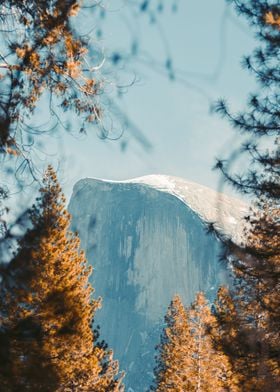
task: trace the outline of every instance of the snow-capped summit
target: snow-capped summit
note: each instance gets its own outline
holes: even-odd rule
[[[175,177],[159,175],[152,175],[124,181],[112,181],[93,179],[82,179],[75,185],[68,210],[72,215],[72,229],[79,232],[82,247],[86,252],[88,260],[94,267],[93,284],[97,296],[101,295],[103,299],[103,308],[96,314],[95,322],[101,326],[101,335],[113,349],[122,369],[126,371],[126,384],[129,391],[142,392],[148,389],[151,382],[154,363],[154,347],[158,343],[166,308],[175,294],[179,294],[186,305],[193,301],[196,292],[203,289],[209,298],[213,300],[218,285],[228,282],[228,273],[226,267],[219,262],[220,243],[214,233],[207,234],[206,223],[214,223],[215,229],[237,241],[241,241],[242,231],[242,216],[246,214],[248,208],[240,201],[218,193],[206,187]]]
[[[244,217],[249,213],[248,205],[239,199],[217,192],[207,187],[178,177],[158,174],[156,175],[149,175],[126,180],[118,181],[99,179],[95,178],[89,179],[84,179],[78,182],[74,189],[74,193],[76,188],[92,181],[101,181],[105,183],[120,184],[142,184],[173,195],[179,199],[199,215],[204,222],[214,224],[214,228],[221,234],[232,239],[234,242],[239,243],[242,241],[244,226]]]

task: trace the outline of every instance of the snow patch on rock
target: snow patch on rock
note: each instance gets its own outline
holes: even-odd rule
[[[112,181],[93,179],[82,179],[75,185],[69,206],[69,211],[72,215],[72,230],[78,232],[89,263],[94,267],[94,272],[90,279],[97,295],[103,297],[103,305],[101,310],[96,313],[95,322],[101,326],[101,337],[106,340],[120,362],[120,368],[128,372],[125,381],[128,391],[140,392],[148,391],[151,383],[154,364],[154,347],[158,344],[166,309],[174,294],[179,294],[186,305],[192,302],[197,291],[203,290],[209,299],[213,300],[219,285],[228,283],[228,271],[226,265],[219,262],[221,243],[213,232],[208,234],[205,229],[207,223],[212,223],[217,232],[239,242],[242,238],[243,217],[248,211],[247,206],[239,200],[220,194],[204,186],[175,177],[160,175],[152,175],[124,181]]]
[[[109,184],[117,183],[122,184],[141,184],[175,196],[195,212],[204,222],[213,224],[214,229],[224,236],[231,239],[238,244],[242,243],[245,224],[244,218],[249,212],[249,206],[241,200],[215,191],[207,187],[178,177],[158,174],[159,175],[149,175],[131,179],[117,181],[101,179],[82,179],[80,186],[93,181],[100,181]]]

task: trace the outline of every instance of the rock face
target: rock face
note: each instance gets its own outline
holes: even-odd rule
[[[92,281],[96,295],[103,297],[103,307],[97,314],[95,322],[101,326],[101,335],[113,349],[122,369],[127,373],[125,380],[128,391],[142,392],[148,389],[151,382],[154,363],[154,347],[158,343],[166,309],[173,295],[178,293],[186,304],[192,302],[197,291],[204,290],[210,299],[214,297],[217,286],[227,280],[227,271],[218,261],[220,244],[215,235],[206,233],[206,222],[213,222],[215,229],[237,241],[241,240],[241,217],[246,213],[246,206],[238,200],[223,196],[205,187],[173,177],[163,176],[146,176],[138,179],[118,182],[90,179],[81,180],[75,185],[69,207],[69,211],[72,215],[72,229],[79,233],[82,246],[90,263],[95,267]]]

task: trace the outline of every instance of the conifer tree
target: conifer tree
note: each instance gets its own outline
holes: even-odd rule
[[[155,386],[153,390],[160,392],[167,391],[181,392],[186,391],[194,392],[227,391],[238,391],[235,380],[232,376],[231,366],[228,359],[217,342],[217,336],[219,332],[217,322],[209,307],[203,293],[198,293],[195,301],[191,307],[186,311],[183,306],[179,297],[177,295],[171,303],[166,316],[166,326],[158,349],[157,366],[155,370]]]
[[[100,305],[98,300],[92,299],[93,291],[87,280],[92,270],[87,266],[84,253],[79,250],[79,238],[69,231],[70,217],[65,208],[65,200],[53,169],[49,166],[44,178],[40,196],[30,212],[32,226],[19,242],[19,248],[10,264],[2,274],[1,291],[1,326],[0,333],[1,345],[0,382],[2,391],[49,391],[53,392],[72,391],[92,391],[101,392],[122,390],[121,380],[118,376],[118,363],[112,359],[112,352],[96,341],[96,337],[91,328],[95,311]]]
[[[243,134],[248,135],[248,141],[241,146],[240,153],[247,153],[249,157],[247,168],[243,168],[242,174],[230,172],[226,162],[219,161],[217,167],[224,173],[224,178],[240,192],[251,196],[255,206],[248,218],[249,226],[244,235],[243,248],[227,241],[226,256],[233,268],[234,286],[226,301],[222,300],[221,303],[228,302],[230,296],[236,312],[236,334],[231,343],[232,362],[240,368],[235,371],[239,373],[241,386],[249,391],[267,390],[275,391],[280,389],[280,335],[279,331],[280,313],[280,242],[279,232],[280,208],[279,202],[280,190],[279,108],[279,84],[280,80],[279,69],[280,40],[279,17],[280,13],[279,2],[271,1],[238,1],[232,0],[238,12],[247,18],[261,44],[252,54],[244,59],[244,64],[256,78],[260,86],[258,93],[250,95],[247,108],[243,112],[232,114],[225,103],[221,101],[216,109],[226,116],[234,127]],[[225,338],[225,346],[229,347],[230,342]],[[225,318],[218,315],[219,319],[225,323]],[[219,311],[222,315],[225,311],[219,307]],[[222,328],[227,330],[228,326],[223,324]]]
[[[268,226],[261,228],[263,220],[269,218],[262,213],[262,217],[256,218],[256,225],[251,228],[247,238],[247,246],[241,251],[236,247],[231,246],[234,251],[234,284],[230,291],[223,288],[219,290],[216,304],[217,316],[220,325],[222,344],[232,363],[235,374],[239,381],[240,387],[247,391],[277,390],[279,385],[279,371],[280,367],[279,346],[279,304],[278,277],[276,272],[278,259],[274,247],[277,242],[278,231],[274,230],[266,237],[265,232]],[[253,250],[247,250],[251,245]],[[240,261],[236,262],[239,256]],[[265,253],[266,257],[262,257]]]
[[[186,311],[181,301],[180,297],[177,294],[172,300],[168,308],[165,318],[165,322],[166,326],[161,337],[161,342],[158,348],[157,365],[155,371],[155,385],[152,389],[158,392],[171,391],[177,392],[190,390],[191,384],[187,377],[186,370],[189,365],[190,358],[188,350],[191,343],[189,328],[188,328]]]
[[[253,391],[272,391],[277,390],[275,374],[278,370],[277,363],[269,355],[269,336],[266,336],[266,331],[263,323],[263,319],[258,306],[255,313],[248,310],[252,305],[252,297],[250,296],[247,301],[244,296],[244,290],[241,286],[238,292],[235,286],[234,294],[224,287],[219,289],[216,303],[217,317],[220,327],[219,329],[220,333],[217,339],[223,348],[223,350],[230,360],[235,380],[240,390]]]
[[[192,350],[190,354],[192,359],[191,365],[187,371],[189,380],[192,382],[193,391],[209,392],[212,391],[237,391],[234,380],[232,377],[231,367],[228,359],[221,349],[217,342],[216,338],[219,333],[218,325],[215,317],[211,312],[209,305],[203,293],[198,293],[194,302],[188,311],[188,320],[192,342]]]

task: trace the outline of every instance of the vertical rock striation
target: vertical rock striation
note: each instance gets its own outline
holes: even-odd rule
[[[181,296],[185,304],[190,304],[198,290],[204,290],[209,298],[213,298],[217,286],[227,280],[227,269],[218,262],[220,244],[215,235],[206,233],[206,223],[212,222],[217,230],[237,241],[241,241],[242,229],[241,217],[246,213],[246,206],[238,200],[227,197],[202,186],[178,178],[165,176],[148,176],[137,179],[119,182],[90,179],[81,180],[75,185],[68,210],[72,215],[72,229],[78,232],[88,260],[94,266],[93,285],[96,290],[96,295],[103,297],[103,305],[96,318],[95,322],[101,326],[102,336],[114,350],[115,358],[119,359],[121,369],[125,370],[127,374],[125,380],[128,391],[143,392],[148,388],[151,382],[154,362],[154,348],[158,341],[166,309],[173,295],[177,293]]]

